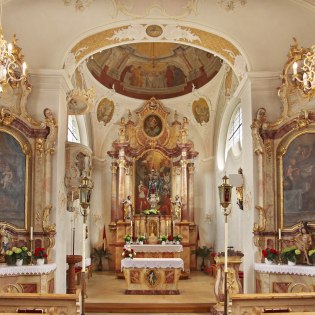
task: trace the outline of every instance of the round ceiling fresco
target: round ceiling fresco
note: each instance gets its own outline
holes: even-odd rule
[[[141,99],[148,99],[152,97],[162,99],[174,97],[186,94],[192,92],[192,87],[199,88],[211,80],[218,72],[222,64],[221,59],[208,52],[193,47],[180,44],[170,43],[139,43],[135,44],[124,45],[108,49],[93,55],[89,60],[87,64],[89,70],[96,80],[108,88],[114,87],[116,92],[131,97]]]

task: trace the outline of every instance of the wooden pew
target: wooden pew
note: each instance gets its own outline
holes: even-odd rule
[[[0,294],[0,312],[13,313],[17,314],[17,309],[30,309],[28,310],[37,309],[41,309],[45,310],[46,314],[50,314],[57,315],[59,314],[76,315],[78,311],[79,291],[75,294],[51,294],[29,293],[4,293]]]
[[[268,314],[263,312],[263,310],[268,308],[271,309],[291,309],[291,311],[286,313],[280,310],[278,313],[272,313],[275,314],[293,314],[293,312],[299,313],[300,312],[305,315],[305,312],[314,312],[315,298],[315,292],[306,292],[302,293],[279,293],[249,294],[238,294],[232,295],[232,315],[245,314]]]

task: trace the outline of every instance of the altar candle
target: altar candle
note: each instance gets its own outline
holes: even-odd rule
[[[33,238],[33,228],[31,225],[30,230],[30,239],[32,242]]]
[[[278,232],[279,236],[279,240],[281,240],[281,235],[282,237],[281,233],[281,229],[279,228]]]
[[[130,223],[131,231],[131,236],[133,236],[133,224],[131,219]]]

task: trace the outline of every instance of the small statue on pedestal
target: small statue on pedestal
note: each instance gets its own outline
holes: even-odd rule
[[[172,215],[173,213],[173,219],[176,220],[181,220],[181,213],[182,203],[178,194],[177,196],[176,194],[174,202],[173,200],[172,202],[173,208]]]
[[[124,220],[131,219],[132,219],[133,209],[132,200],[131,202],[131,197],[129,194],[126,199],[122,202],[124,209]]]

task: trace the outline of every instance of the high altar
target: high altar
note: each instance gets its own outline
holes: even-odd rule
[[[173,119],[163,107],[160,101],[150,98],[137,112],[137,119],[133,119],[130,112],[127,118],[122,117],[118,132],[118,139],[112,143],[112,150],[107,153],[112,159],[111,168],[112,172],[111,191],[111,215],[109,247],[113,258],[110,267],[120,274],[122,251],[125,243],[124,236],[128,234],[135,238],[141,235],[146,237],[147,244],[157,244],[161,235],[173,236],[179,234],[183,237],[182,243],[183,247],[182,257],[186,276],[189,276],[190,270],[196,268],[194,256],[190,252],[196,248],[197,237],[196,226],[194,222],[194,159],[198,154],[194,149],[194,144],[189,139],[189,124],[186,117],[179,121],[176,111]]]

